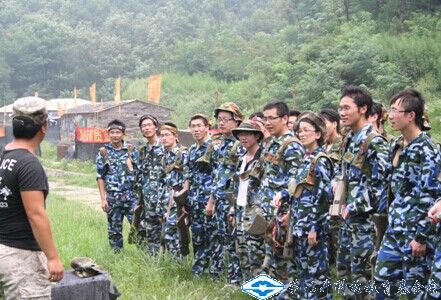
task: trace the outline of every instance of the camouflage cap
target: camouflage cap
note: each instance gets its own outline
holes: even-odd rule
[[[31,120],[38,125],[43,125],[47,120],[48,114],[46,108],[46,101],[42,98],[31,96],[33,97],[25,97],[17,99],[13,104],[13,118],[27,118]]]
[[[215,118],[217,118],[218,114],[220,111],[224,111],[229,112],[233,114],[233,118],[237,121],[242,121],[243,119],[243,115],[236,103],[231,102],[227,102],[222,104],[217,108],[215,109],[214,114]]]
[[[259,134],[260,138],[258,139],[262,139],[264,135],[263,134],[259,127],[256,125],[255,125],[248,121],[242,123],[237,127],[232,130],[232,132],[233,136],[237,139],[239,139],[238,135],[242,132],[248,132],[255,133]]]

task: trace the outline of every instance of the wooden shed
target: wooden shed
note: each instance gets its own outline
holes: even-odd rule
[[[72,143],[75,139],[75,129],[78,127],[88,127],[105,128],[110,121],[114,119],[118,119],[126,124],[126,134],[128,140],[133,139],[142,138],[138,124],[140,117],[145,114],[150,114],[158,118],[159,122],[166,122],[171,120],[171,109],[149,102],[138,100],[124,100],[118,105],[113,102],[104,102],[100,104],[88,104],[69,109],[61,118],[61,141],[65,143]]]

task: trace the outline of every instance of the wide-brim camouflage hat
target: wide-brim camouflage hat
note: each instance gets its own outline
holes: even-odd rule
[[[233,118],[237,121],[242,121],[243,119],[243,115],[238,106],[238,105],[232,102],[227,102],[222,104],[217,108],[216,109],[215,108],[214,115],[216,119],[220,111],[224,111],[229,112],[233,114]]]
[[[48,114],[46,108],[46,101],[42,98],[31,96],[33,97],[25,97],[17,99],[13,104],[13,119],[27,118],[31,120],[38,125],[43,125],[47,120]]]
[[[263,133],[258,126],[257,126],[253,124],[248,121],[241,123],[240,126],[237,127],[232,130],[232,132],[233,136],[237,139],[239,139],[239,134],[242,132],[256,133],[259,135],[259,139],[261,139],[264,137]]]

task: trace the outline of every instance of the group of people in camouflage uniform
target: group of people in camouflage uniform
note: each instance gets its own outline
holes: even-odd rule
[[[188,149],[179,144],[177,127],[172,123],[160,124],[153,115],[143,115],[139,121],[139,128],[147,141],[138,148],[124,142],[125,125],[117,120],[110,122],[108,128],[110,143],[101,149],[97,156],[97,178],[103,209],[107,213],[109,242],[114,252],[123,248],[122,225],[124,216],[132,223],[136,206],[140,207],[136,229],[136,245],[153,255],[164,252],[179,260],[188,253],[188,233],[185,228],[191,229],[193,256],[192,273],[196,276],[207,275],[217,281],[226,267],[229,284],[238,285],[264,272],[286,284],[286,289],[279,295],[278,299],[330,299],[337,293],[345,299],[396,299],[404,295],[411,299],[441,299],[441,246],[437,224],[441,218],[441,157],[439,147],[430,136],[424,100],[420,93],[410,88],[391,97],[389,110],[374,102],[366,89],[356,86],[348,86],[342,90],[338,111],[323,109],[320,113],[291,111],[284,102],[274,101],[267,104],[261,112],[254,113],[246,120],[236,103],[226,102],[214,110],[218,134],[210,136],[210,118],[198,113],[189,119],[188,125],[195,142]],[[397,138],[393,138],[384,131],[384,124],[388,118]],[[331,279],[330,266],[336,264],[336,278]]]

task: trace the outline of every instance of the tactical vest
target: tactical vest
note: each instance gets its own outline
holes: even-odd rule
[[[249,179],[250,176],[260,182],[262,173],[262,168],[260,160],[262,156],[262,153],[260,153],[260,156],[254,161],[253,162],[251,168],[240,174],[240,179],[244,180],[244,181]],[[241,163],[247,163],[243,159]],[[240,169],[240,165],[239,164],[238,169]]]
[[[284,162],[282,158],[284,152],[288,146],[292,143],[296,143],[301,144],[299,140],[295,137],[290,137],[285,140],[277,151],[275,155],[273,155],[269,153],[267,153],[261,157],[261,162],[266,161],[270,163],[275,165],[279,165],[283,170],[284,166]]]
[[[312,190],[315,184],[316,179],[315,176],[315,171],[318,160],[322,158],[327,160],[331,166],[331,171],[333,174],[333,163],[331,158],[326,154],[321,152],[315,156],[311,162],[308,170],[307,175],[304,180],[298,183],[293,178],[288,185],[288,190],[289,194],[297,198],[300,197],[304,189]],[[332,178],[332,173],[331,176]]]
[[[238,160],[237,151],[240,145],[241,145],[240,141],[236,140],[233,145],[229,152],[229,155],[225,157],[222,157],[219,161],[220,164],[225,165],[236,165],[236,164]]]
[[[167,165],[165,162],[165,157],[162,158],[162,164],[164,168],[166,174],[167,174],[174,170],[181,171],[183,170],[183,167],[184,163],[182,161],[182,153],[188,149],[185,147],[179,147],[176,153],[176,157],[175,161],[171,164]]]
[[[355,157],[348,157],[345,160],[345,156],[350,156],[346,152],[347,148],[349,144],[349,139],[347,138],[343,139],[341,148],[343,161],[346,162],[362,171],[362,173],[369,177],[371,176],[371,172],[370,168],[368,164],[366,164],[367,151],[373,139],[379,137],[385,141],[387,141],[386,138],[376,131],[372,131],[372,132],[368,134],[367,138],[363,141],[357,154],[355,155],[351,153]]]
[[[129,172],[133,172],[133,160],[132,162],[133,145],[131,144],[127,144],[128,156],[126,163],[127,168]],[[99,151],[101,155],[104,159],[104,164],[106,165],[110,165],[110,162],[107,155],[107,148],[104,146],[100,148]]]

